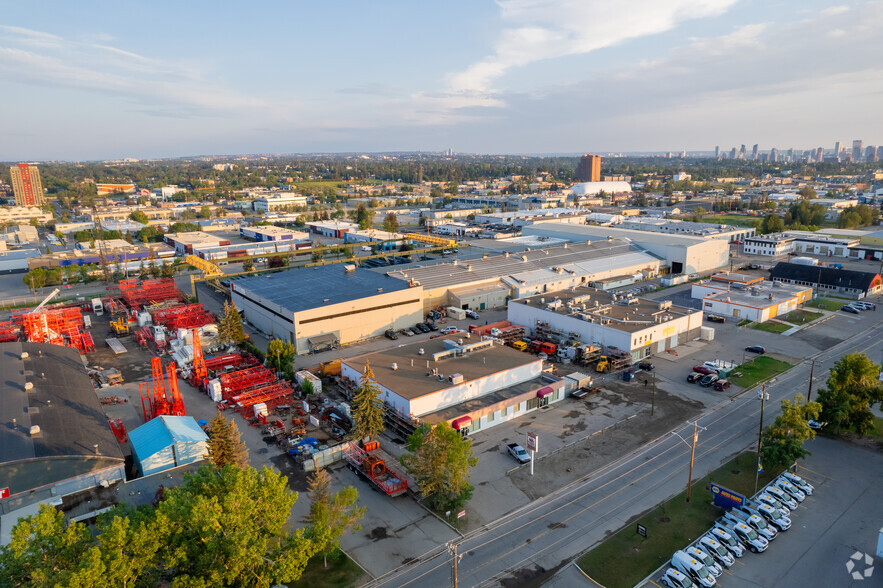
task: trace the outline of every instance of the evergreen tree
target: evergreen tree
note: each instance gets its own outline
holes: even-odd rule
[[[248,451],[234,422],[228,420],[218,412],[217,416],[210,421],[210,437],[208,443],[209,459],[219,470],[228,464],[241,468],[248,467]]]
[[[291,370],[295,354],[295,348],[293,344],[279,339],[274,339],[269,342],[266,356],[268,365],[276,371],[285,372]]]
[[[219,343],[226,344],[230,343],[239,344],[244,340],[244,330],[241,317],[236,305],[225,301],[223,317],[222,315],[218,322],[218,329]]]
[[[360,531],[361,527],[359,522],[364,516],[367,508],[355,506],[359,493],[353,486],[348,486],[343,490],[332,495],[330,488],[331,480],[325,469],[317,469],[308,484],[309,494],[311,501],[310,513],[305,520],[310,526],[307,536],[312,539],[314,549],[323,555],[324,564],[327,569],[327,556],[339,548],[340,540],[344,533]]]
[[[381,401],[379,399],[380,392],[377,386],[372,382],[374,375],[367,360],[365,370],[360,380],[360,385],[353,397],[352,413],[354,425],[350,433],[350,437],[355,440],[361,440],[367,437],[371,439],[384,430]]]

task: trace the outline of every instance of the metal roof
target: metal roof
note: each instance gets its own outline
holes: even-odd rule
[[[133,451],[141,460],[162,450],[173,444],[206,442],[209,438],[206,434],[198,425],[195,419],[189,416],[173,416],[164,415],[155,418],[130,432],[129,437]]]
[[[246,296],[252,295],[274,303],[293,313],[328,305],[332,305],[410,288],[407,282],[359,268],[351,272],[346,272],[342,264],[332,264],[325,266],[302,269],[295,269],[232,281],[232,289]]]

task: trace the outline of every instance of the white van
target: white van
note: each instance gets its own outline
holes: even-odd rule
[[[674,553],[670,564],[676,569],[689,577],[695,582],[703,587],[710,588],[716,585],[716,581],[714,576],[705,565],[682,550],[679,550]]]
[[[91,302],[92,310],[96,316],[102,316],[104,311],[102,302],[100,298],[93,298]]]

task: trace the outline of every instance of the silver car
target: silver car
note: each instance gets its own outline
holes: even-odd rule
[[[786,472],[781,476],[786,479],[790,482],[796,486],[808,496],[813,495],[814,487],[808,482],[806,480],[795,474],[790,472]]]

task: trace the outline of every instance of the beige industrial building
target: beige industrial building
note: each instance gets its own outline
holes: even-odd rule
[[[314,268],[291,270],[237,280],[231,283],[232,300],[243,314],[246,320],[263,333],[293,343],[298,354],[356,342],[382,335],[388,329],[398,330],[423,321],[423,288],[419,285],[348,265],[333,264]]]
[[[543,373],[543,361],[536,356],[518,351],[490,340],[459,339],[455,336],[448,336],[346,359],[341,363],[341,376],[358,383],[369,363],[374,375],[374,382],[381,392],[380,399],[399,414],[432,424],[446,421],[463,433],[471,433],[517,418],[565,397],[565,379]]]
[[[386,275],[406,281],[416,281],[423,287],[425,311],[442,306],[455,306],[468,309],[479,310],[505,307],[507,300],[542,292],[559,290],[614,276],[641,274],[649,278],[658,274],[661,259],[630,245],[626,240],[606,240],[568,244],[516,253],[507,253],[460,262],[392,271]]]
[[[765,322],[772,318],[784,315],[796,309],[804,302],[812,298],[812,287],[800,285],[752,279],[740,283],[737,279],[733,279],[734,274],[724,274],[725,281],[714,275],[711,280],[693,283],[691,297],[703,300],[703,310],[708,313],[721,315],[737,322],[744,320],[759,322]]]
[[[639,248],[668,262],[672,274],[689,274],[713,270],[727,265],[729,261],[729,244],[724,240],[702,238],[598,226],[551,223],[545,222],[524,227],[522,231],[524,235],[533,235],[564,239],[575,242],[596,241],[610,239],[626,239]]]
[[[584,343],[595,343],[629,352],[635,363],[655,353],[660,353],[699,338],[701,334],[703,311],[673,305],[670,301],[654,301],[583,287],[509,301],[508,320],[514,324],[524,325],[535,332],[538,324],[548,331],[558,331],[563,338]]]

